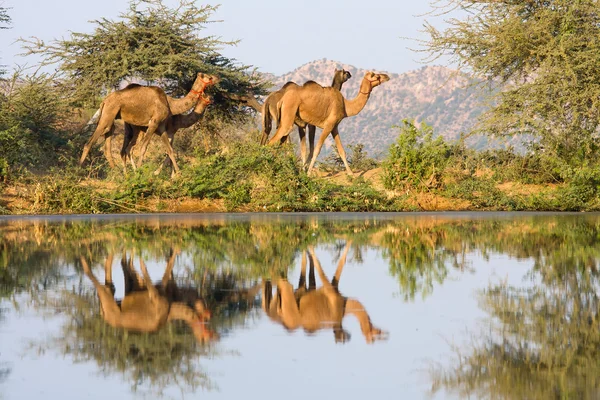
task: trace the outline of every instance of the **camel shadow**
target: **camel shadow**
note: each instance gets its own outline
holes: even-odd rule
[[[347,242],[337,267],[334,277],[330,282],[323,270],[313,248],[309,247],[308,251],[303,251],[301,263],[301,271],[297,290],[284,278],[278,279],[276,283],[277,289],[274,297],[271,280],[264,280],[262,290],[262,309],[272,321],[283,326],[287,331],[293,331],[302,327],[306,333],[312,334],[322,329],[332,329],[336,343],[344,343],[350,340],[351,334],[343,328],[342,321],[345,316],[354,315],[358,321],[363,335],[367,343],[372,343],[378,340],[386,340],[388,336],[386,332],[373,325],[367,312],[364,307],[358,300],[343,296],[339,291],[338,287],[351,242]],[[323,285],[317,289],[314,270],[316,270]],[[309,266],[309,277],[308,288],[306,284],[306,271],[307,259]]]
[[[96,290],[100,303],[100,313],[105,322],[110,326],[136,332],[155,332],[171,321],[183,321],[191,330],[198,342],[206,342],[217,338],[217,334],[208,328],[206,322],[210,319],[211,315],[203,300],[196,290],[189,288],[178,288],[173,275],[173,268],[177,252],[171,249],[163,277],[159,283],[153,284],[147,270],[143,257],[139,257],[141,276],[136,271],[133,263],[134,259],[133,251],[129,258],[124,251],[121,262],[125,285],[125,295],[120,301],[114,298],[115,288],[112,278],[112,265],[115,254],[110,253],[105,261],[105,283],[101,284],[92,271],[83,255],[80,260],[86,275],[92,282]]]

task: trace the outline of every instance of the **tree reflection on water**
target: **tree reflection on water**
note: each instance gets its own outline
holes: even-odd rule
[[[107,326],[100,314],[96,292],[84,278],[79,259],[84,256],[98,267],[109,254],[132,248],[146,260],[163,261],[170,247],[182,249],[175,276],[178,282],[200,292],[212,314],[211,327],[222,336],[250,323],[261,314],[260,283],[285,278],[297,267],[300,255],[318,246],[330,252],[334,262],[346,254],[356,262],[364,262],[364,254],[371,249],[382,255],[405,303],[429,296],[451,276],[474,272],[476,267],[468,262],[476,254],[486,259],[496,254],[533,262],[527,284],[515,286],[499,283],[479,292],[480,307],[489,314],[488,328],[473,334],[473,344],[457,349],[458,358],[453,365],[432,369],[433,392],[443,389],[465,396],[500,398],[600,397],[596,354],[599,344],[598,310],[600,217],[592,215],[511,215],[507,217],[414,216],[341,219],[307,216],[295,218],[237,218],[189,219],[132,218],[116,222],[108,220],[5,222],[0,227],[0,297],[13,300],[18,293],[27,293],[35,308],[65,315],[60,334],[39,344],[39,348],[58,350],[79,362],[95,362],[103,374],[119,373],[136,390],[149,385],[156,393],[174,385],[186,390],[197,387],[214,388],[209,372],[202,367],[202,359],[223,355],[218,343],[205,344],[197,342],[185,324],[169,324],[155,333],[137,333]],[[385,327],[388,321],[376,321]]]
[[[465,348],[455,348],[456,359],[450,367],[437,367],[432,370],[433,392],[443,389],[458,393],[460,397],[545,399],[557,398],[595,399],[600,397],[600,371],[598,357],[600,346],[600,334],[598,314],[600,281],[598,266],[600,250],[597,240],[600,230],[596,220],[573,219],[565,221],[557,220],[550,224],[524,227],[525,235],[504,230],[497,244],[505,253],[534,260],[534,266],[525,279],[531,284],[524,287],[495,282],[479,293],[480,306],[490,317],[480,333],[473,333],[473,342]]]

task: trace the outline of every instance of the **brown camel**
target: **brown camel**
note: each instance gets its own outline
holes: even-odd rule
[[[295,292],[292,286],[286,279],[279,279],[277,283],[277,295],[273,297],[270,281],[264,282],[262,305],[263,309],[272,320],[283,325],[287,329],[291,331],[301,327],[307,332],[311,333],[321,329],[333,327],[335,341],[343,343],[350,339],[350,334],[342,328],[342,321],[345,316],[351,314],[358,319],[362,333],[368,343],[387,338],[387,333],[373,326],[369,316],[364,307],[359,301],[342,296],[337,288],[345,262],[350,243],[347,243],[339,262],[333,279],[330,283],[311,247],[308,251],[308,258],[310,263],[309,278],[309,287],[306,289],[306,251],[303,255],[300,279],[298,288]],[[316,288],[314,273],[315,266],[322,282],[322,287]]]
[[[212,97],[206,94],[202,94],[200,100],[196,105],[191,113],[187,114],[173,115],[169,120],[167,124],[166,132],[160,136],[166,148],[167,156],[164,162],[155,173],[156,175],[161,171],[163,166],[171,162],[173,167],[172,176],[180,171],[175,160],[174,152],[172,145],[175,133],[180,129],[187,128],[195,124],[200,118],[207,106],[212,103]],[[129,159],[135,171],[136,165],[131,154],[131,150],[136,144],[140,134],[146,134],[147,127],[137,126],[126,123],[124,125],[125,131],[124,140],[120,154],[123,161],[124,170],[126,169],[127,159]]]
[[[272,120],[276,120],[278,128],[280,124],[280,110],[278,105],[286,91],[292,88],[299,88],[298,85],[292,82],[288,82],[278,91],[271,93],[267,98],[263,106],[263,133],[261,139],[261,145],[266,143],[272,127]],[[294,122],[297,126],[300,139],[301,151],[301,155],[303,166],[306,166],[307,160],[311,158],[314,151],[315,126],[308,124],[309,136],[309,153],[307,158],[306,143],[306,135],[305,128],[307,124],[297,117]],[[335,69],[331,87],[340,91],[344,83],[352,77],[351,73],[343,69]],[[281,143],[285,143],[287,135],[282,138]],[[315,81],[307,81],[305,85],[310,82]]]
[[[369,71],[365,75],[361,83],[359,92],[355,98],[351,100],[345,99],[338,90],[328,87],[323,87],[314,82],[308,82],[301,87],[291,87],[286,91],[278,104],[280,110],[281,122],[275,135],[269,140],[268,144],[272,145],[280,141],[290,133],[295,122],[300,119],[306,123],[322,128],[322,132],[311,159],[307,172],[310,173],[327,136],[331,133],[335,141],[338,152],[344,163],[348,175],[354,176],[346,160],[346,155],[339,137],[338,125],[344,118],[356,115],[364,108],[374,87],[378,86],[390,79],[387,74],[376,74]]]
[[[111,151],[111,137],[114,131],[114,120],[119,118],[129,124],[148,127],[147,132],[151,132],[147,138],[151,138],[155,131],[161,134],[166,130],[166,122],[171,115],[180,114],[195,106],[207,86],[212,85],[218,82],[218,78],[199,72],[191,90],[184,98],[179,99],[169,98],[161,88],[154,86],[142,86],[138,84],[130,84],[125,88],[114,92],[108,95],[101,104],[93,119],[98,118],[99,122],[93,135],[85,145],[80,161],[82,165],[94,143],[103,135],[105,136],[105,154],[110,166],[114,166]],[[144,138],[141,148],[140,161],[142,161],[149,140]]]
[[[195,309],[184,302],[176,301],[168,296],[165,290],[162,294],[152,283],[144,262],[140,256],[140,265],[143,275],[143,279],[138,276],[133,267],[133,257],[128,261],[125,256],[120,260],[125,279],[125,297],[119,302],[114,300],[114,286],[112,282],[112,255],[109,255],[105,263],[105,285],[101,284],[92,272],[85,258],[81,256],[81,261],[84,271],[95,287],[100,301],[102,317],[109,326],[140,332],[155,332],[169,321],[182,320],[189,326],[198,341],[204,341],[214,338],[215,334],[205,326],[205,320],[211,317],[206,311],[203,303],[199,300],[194,304]],[[172,271],[176,254],[172,251],[162,282],[162,288],[167,288],[172,277]]]
[[[262,114],[263,110],[263,105],[258,102],[254,96],[255,95],[249,94],[240,95],[236,94],[228,93],[224,96],[234,101],[236,101],[245,106],[249,107],[253,109],[258,113]]]

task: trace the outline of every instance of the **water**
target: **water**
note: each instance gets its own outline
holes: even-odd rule
[[[598,398],[600,332],[598,320],[600,214],[451,213],[415,214],[171,215],[96,217],[0,218],[0,399],[50,398],[72,399],[143,398],[228,398],[284,395],[286,399],[333,396],[351,399],[377,398],[432,399],[477,398]],[[150,292],[144,278],[140,256],[154,284],[165,283]],[[105,285],[105,268],[112,269],[112,285]],[[105,293],[101,305],[98,292]]]

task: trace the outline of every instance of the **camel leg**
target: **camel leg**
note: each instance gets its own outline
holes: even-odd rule
[[[303,251],[302,254],[301,266],[301,270],[299,279],[298,288],[299,289],[301,288],[306,289],[306,273],[307,255],[306,251]]]
[[[332,280],[332,286],[336,288],[337,290],[341,274],[342,272],[346,262],[347,255],[351,245],[351,241],[347,241],[337,266],[335,274],[333,279]]]
[[[105,284],[104,286],[109,288],[114,296],[115,290],[115,286],[112,279],[112,265],[114,257],[114,253],[110,252],[107,257],[104,264],[105,274]]]
[[[131,155],[131,150],[136,143],[141,129],[141,127],[135,126],[125,123],[124,126],[124,137],[123,144],[121,149],[120,154],[123,164],[124,170],[126,170],[127,158],[131,159],[132,166],[135,171],[136,166]]]
[[[157,175],[162,171],[163,167],[167,167],[171,164],[171,160],[168,154],[165,158],[165,160],[163,162],[154,173],[156,175]],[[169,142],[171,146],[171,148],[174,140],[174,134],[169,134]],[[172,171],[172,178],[174,174],[174,171]]]
[[[276,132],[274,136],[268,141],[267,145],[273,145],[279,141],[284,137],[289,135],[289,134],[293,128],[296,114],[296,110],[294,108],[293,104],[285,108],[282,107],[281,120]]]
[[[334,288],[325,274],[321,266],[320,262],[316,256],[314,252],[314,248],[313,247],[309,247],[309,253],[311,257],[313,260],[314,264],[322,282],[322,285],[325,290]]]
[[[140,149],[139,159],[138,163],[141,165],[143,161],[147,147],[153,136],[155,132],[163,133],[165,131],[164,120],[162,124],[157,123],[155,120],[151,120],[147,128],[146,132],[144,136],[141,140]],[[158,125],[163,125],[161,126]]]
[[[121,260],[121,266],[124,278],[125,290],[126,295],[132,292],[137,291],[143,290],[146,286],[143,280],[139,275],[135,269],[133,265],[133,255],[128,259],[124,253]]]
[[[148,290],[149,296],[152,301],[156,301],[159,297],[160,296],[157,289],[156,288],[152,283],[151,277],[150,277],[148,272],[144,261],[142,257],[140,255],[140,267],[142,271],[143,276],[146,283],[146,287]]]
[[[286,279],[279,279],[277,283],[277,288],[278,296],[281,300],[277,311],[283,324],[289,329],[295,329],[301,325],[301,317],[297,302],[294,293],[292,285]]]
[[[261,304],[263,311],[269,315],[269,311],[272,299],[273,299],[272,290],[272,285],[270,280],[264,280],[263,278],[262,283],[262,288]]]
[[[307,175],[308,173],[309,175],[313,168],[317,158],[320,152],[325,140],[327,137],[331,132],[333,128],[334,127],[328,126],[324,126],[320,137],[314,150],[310,164],[307,171]]]
[[[345,166],[347,173],[350,177],[353,177],[354,175],[348,164],[345,151],[342,145],[341,140],[339,137],[338,127],[336,126],[332,131],[332,135],[335,141],[338,152]]]
[[[162,279],[162,288],[166,288],[169,282],[169,281],[173,280],[173,273],[174,263],[178,252],[171,248],[169,257],[167,261],[167,266]]]
[[[305,129],[304,129],[299,126],[298,125],[298,130],[300,141],[300,151],[302,163],[303,167],[306,164],[307,158],[306,133]]]
[[[114,123],[114,118],[119,110],[111,110],[104,106],[103,111],[98,124],[92,136],[85,145],[80,159],[79,164],[82,165],[92,147],[95,143],[101,136],[105,135],[113,129]]]
[[[134,158],[132,154],[132,150],[133,148],[137,143],[140,136],[140,134],[142,134],[142,138],[144,132],[141,127],[137,127],[133,132],[133,136],[129,142],[125,150],[125,155],[123,156],[127,159],[128,158],[131,164],[134,171],[137,170],[137,166],[135,163]]]
[[[161,139],[166,149],[167,154],[173,166],[173,175],[175,175],[179,173],[179,168],[176,162],[174,152],[169,139],[168,135],[164,132],[161,136]],[[153,173],[156,175],[161,172],[162,166]]]
[[[80,259],[84,272],[92,282],[97,292],[100,302],[101,308],[105,321],[112,326],[116,326],[117,322],[121,315],[121,311],[114,298],[114,296],[111,290],[105,286],[101,284],[92,272],[87,262],[82,255]]]
[[[303,167],[306,168],[308,163],[308,160],[311,160],[314,153],[314,143],[316,131],[316,127],[313,125],[308,125],[308,134],[309,148],[309,152],[308,157],[306,161],[303,161]]]
[[[104,135],[105,136],[104,149],[105,156],[109,164],[110,168],[114,168],[115,166],[114,160],[112,156],[112,137],[114,133],[114,124],[109,131],[109,132]]]
[[[314,263],[313,259],[311,255],[308,255],[309,263],[309,288],[308,286],[309,291],[315,290],[316,288],[316,282],[314,270]]]

